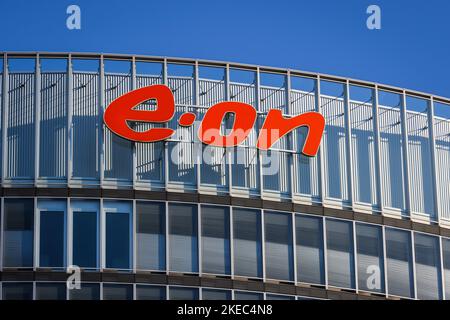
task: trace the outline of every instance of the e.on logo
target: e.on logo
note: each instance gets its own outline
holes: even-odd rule
[[[133,130],[127,122],[163,123],[169,121],[173,118],[175,111],[175,102],[171,89],[164,85],[151,85],[127,93],[114,100],[107,108],[104,115],[104,122],[112,132],[126,139],[138,142],[155,142],[170,138],[176,131],[170,128],[152,128],[146,131],[140,132]],[[257,113],[254,107],[248,104],[240,102],[221,102],[210,107],[203,116],[198,132],[198,139],[206,144],[219,147],[232,147],[238,145],[244,141],[252,129],[257,117]],[[318,112],[308,112],[289,118],[284,117],[280,110],[272,109],[268,113],[260,131],[257,143],[257,148],[267,150],[279,139],[298,127],[304,126],[308,127],[308,134],[301,152],[306,156],[316,156],[320,144],[325,124],[324,117]],[[228,113],[234,113],[234,121],[233,126],[228,134],[224,135],[220,129],[224,118]],[[197,116],[192,113],[183,113],[178,120],[179,126],[192,126]],[[149,100],[156,100],[156,109],[151,111],[143,110],[136,110],[135,107]]]

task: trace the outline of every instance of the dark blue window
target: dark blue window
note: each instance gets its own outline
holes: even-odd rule
[[[85,268],[97,268],[98,255],[97,234],[98,227],[97,220],[97,212],[85,212],[79,211],[73,213],[73,264]]]
[[[137,249],[137,268],[141,270],[165,270],[165,255],[166,251],[165,236],[165,203],[153,202],[137,202],[136,207]]]
[[[142,285],[136,285],[136,300],[165,300],[166,298],[166,287],[162,286]]]
[[[67,283],[64,282],[60,283],[37,283],[36,286],[36,299],[39,300],[66,300],[66,284]]]
[[[5,300],[32,300],[33,298],[33,284],[31,283],[5,283],[4,281],[3,285],[2,294],[2,299]]]
[[[127,212],[106,212],[106,267],[116,269],[130,269],[130,218],[130,214]]]
[[[41,211],[40,218],[40,258],[39,262],[41,267],[64,267],[65,239],[65,215],[63,211]]]
[[[81,283],[81,288],[79,289],[74,289],[69,291],[69,296],[70,300],[100,300],[100,286],[99,284],[91,283]]]
[[[5,199],[4,206],[4,262],[4,267],[33,267],[33,253],[34,207],[33,199]]]

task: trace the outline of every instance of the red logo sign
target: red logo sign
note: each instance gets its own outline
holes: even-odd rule
[[[126,139],[138,142],[153,142],[168,139],[176,132],[170,128],[152,128],[143,132],[134,131],[127,122],[165,123],[173,118],[175,111],[175,102],[171,89],[164,85],[153,85],[131,91],[114,100],[107,108],[104,115],[104,122],[112,132]],[[252,129],[257,117],[257,113],[254,107],[248,104],[240,102],[220,102],[208,108],[201,122],[198,132],[198,139],[206,144],[221,147],[230,147],[238,145],[244,141]],[[302,154],[309,156],[316,156],[325,126],[325,118],[318,112],[309,112],[287,118],[283,116],[280,110],[272,109],[268,113],[260,131],[257,143],[257,149],[267,150],[282,137],[298,127],[304,126],[308,127],[308,134],[303,147]],[[229,134],[223,135],[221,128],[224,117],[229,113],[234,113],[234,122]],[[180,126],[192,126],[197,116],[192,113],[185,113],[177,120]],[[150,111],[133,109],[148,100],[156,100],[156,109]]]

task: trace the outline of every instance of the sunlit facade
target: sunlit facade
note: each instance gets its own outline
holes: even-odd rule
[[[450,299],[450,99],[374,83],[299,71],[223,62],[157,57],[76,53],[1,53],[0,58],[0,101],[1,115],[0,164],[1,168],[0,295],[2,299],[377,299]],[[155,143],[134,143],[113,134],[103,123],[103,112],[110,102],[126,92],[153,84],[167,84],[175,95],[176,115],[167,125],[177,131],[169,140]],[[196,136],[195,127],[179,127],[176,120],[185,112],[194,112],[201,119],[208,107],[223,101],[240,101],[254,106],[259,113],[255,128],[244,143],[234,148],[220,148],[203,145]],[[300,154],[308,130],[302,127],[285,136],[268,152],[256,149],[258,131],[269,109],[280,109],[286,117],[313,110],[322,113],[327,123],[317,157],[308,157]],[[82,284],[79,290],[66,288],[66,267],[80,266]],[[152,124],[132,123],[136,130],[148,130]],[[149,111],[156,106],[150,101],[138,106]]]

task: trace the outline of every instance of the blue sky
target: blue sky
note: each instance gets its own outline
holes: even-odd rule
[[[214,0],[178,1],[130,0],[126,1],[48,0],[33,1],[15,0],[1,0],[0,5],[0,51],[68,51],[142,54],[198,58],[239,62],[297,69],[343,76],[389,84],[450,97],[450,1],[442,0],[415,1],[409,0],[290,0],[265,1],[259,0],[234,0],[218,1]],[[66,27],[66,7],[72,3],[81,7],[82,30],[69,31]],[[382,30],[369,30],[366,26],[366,9],[372,3],[381,7]]]

